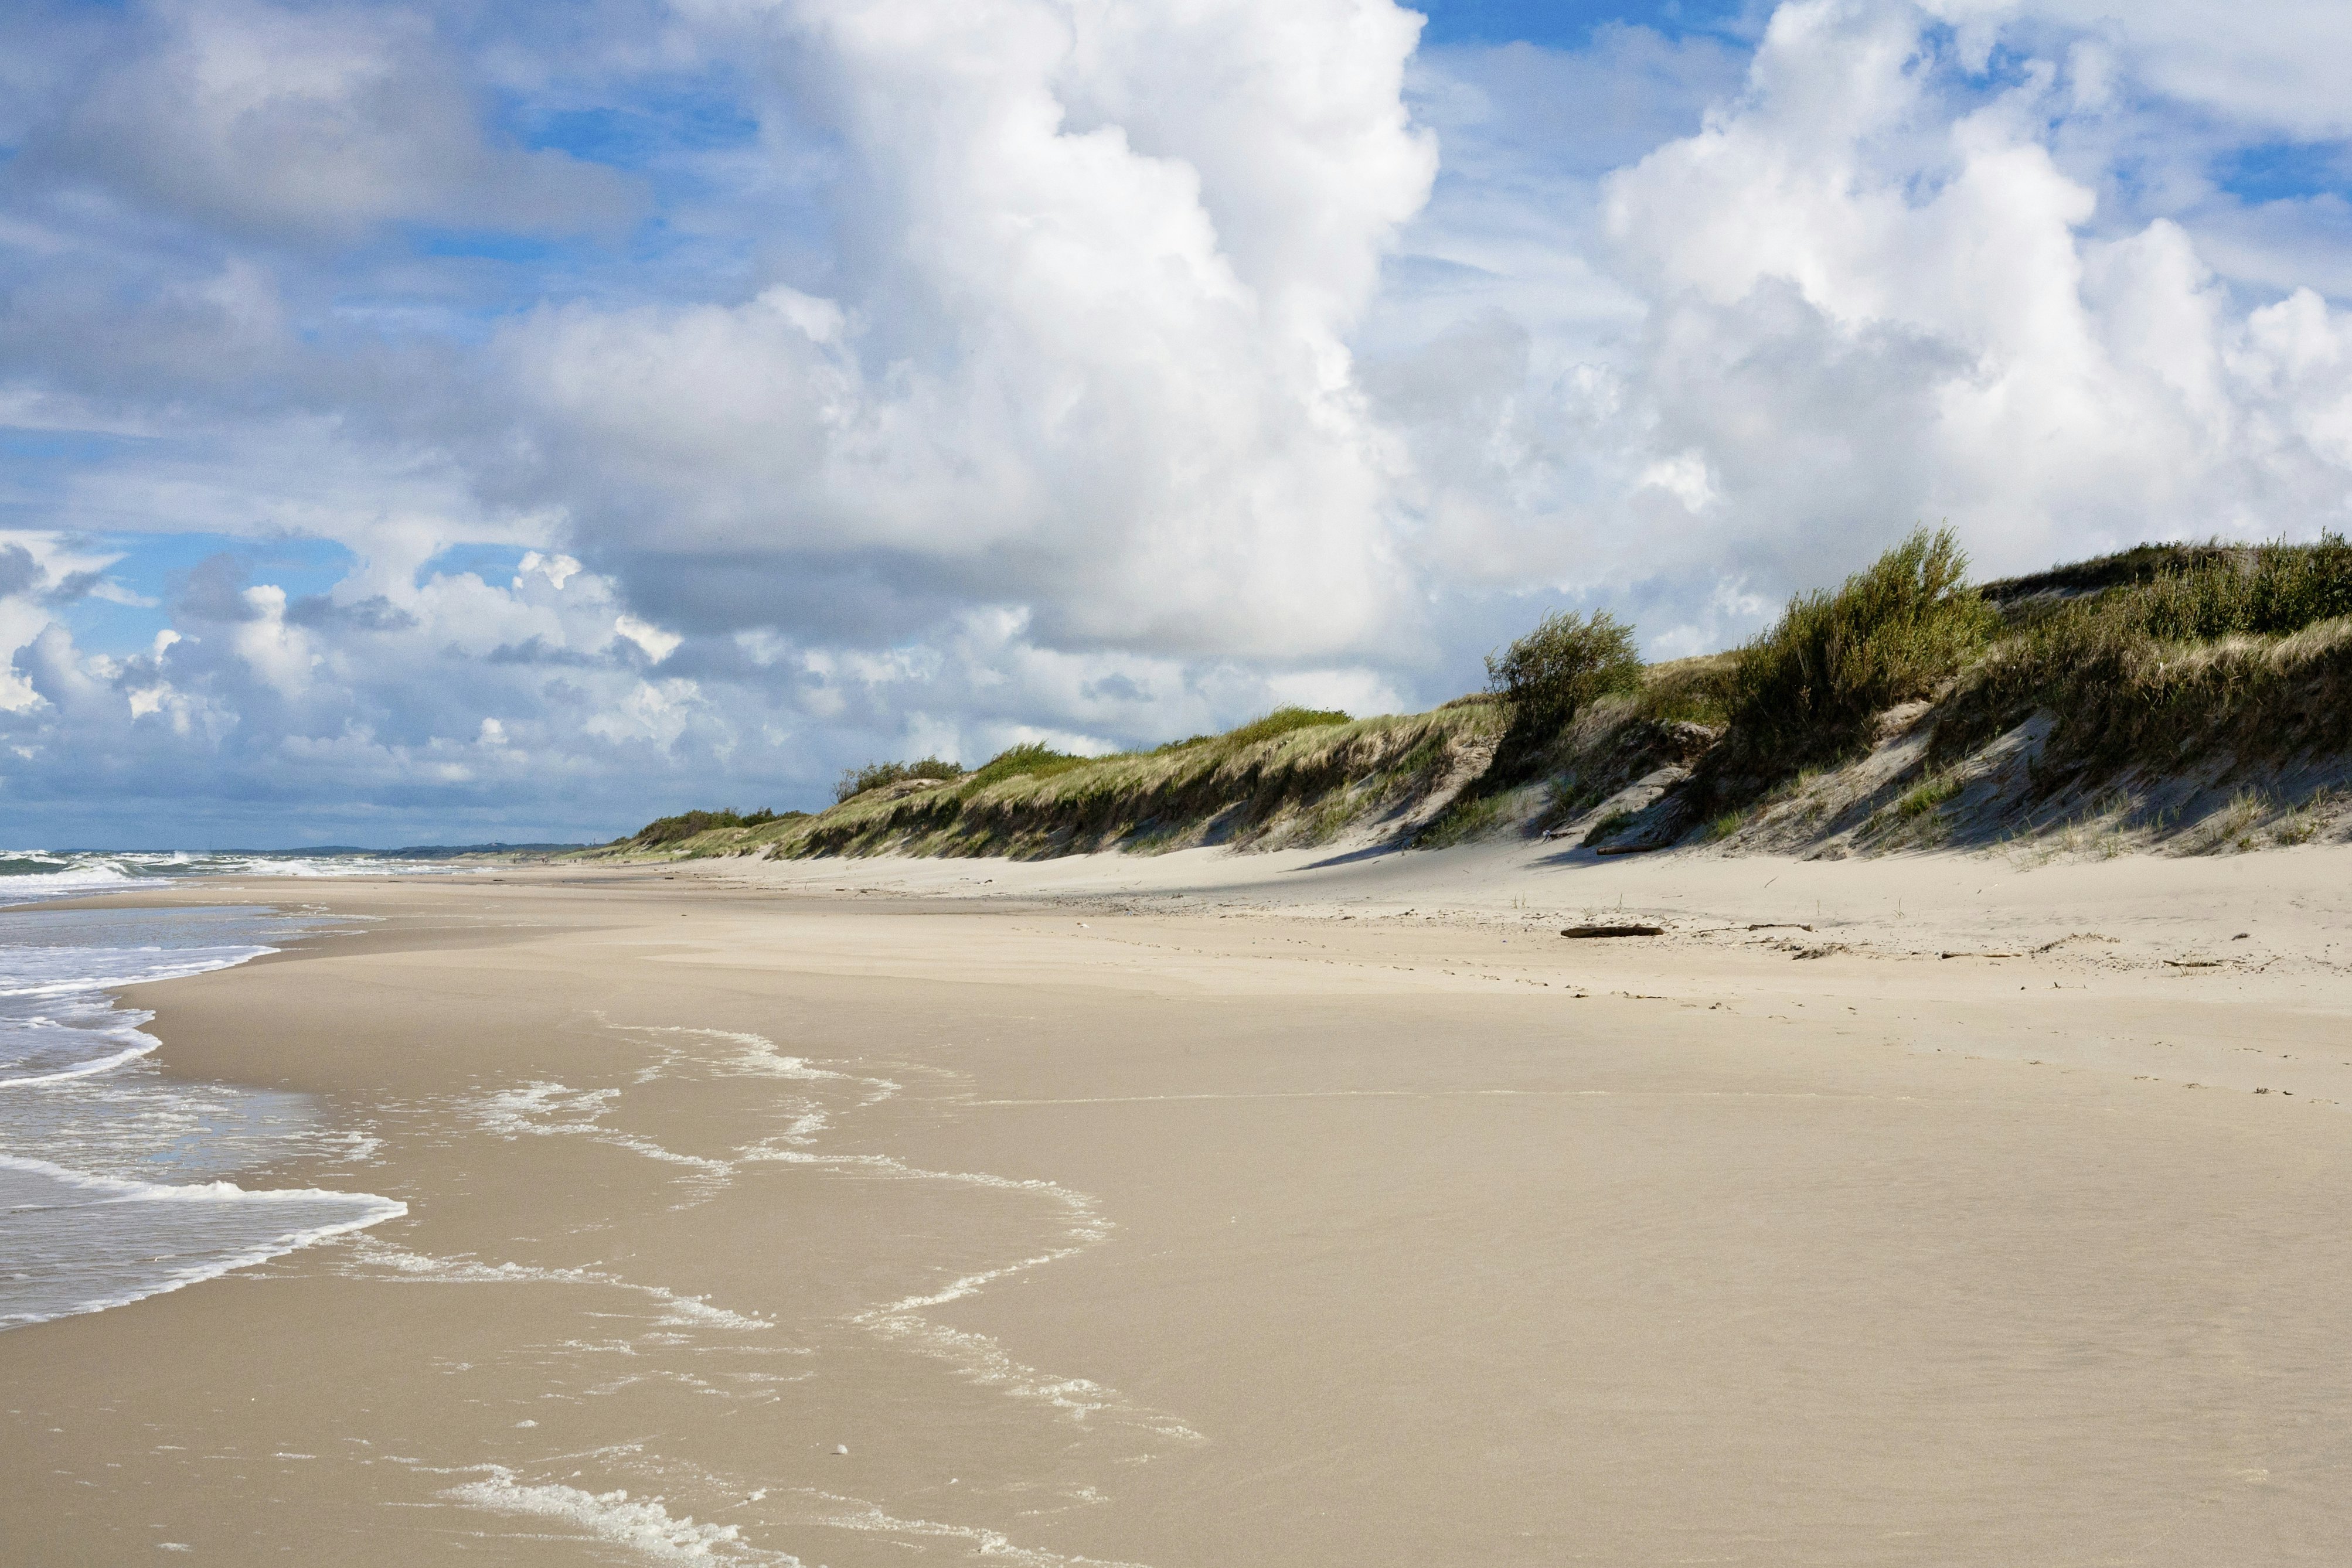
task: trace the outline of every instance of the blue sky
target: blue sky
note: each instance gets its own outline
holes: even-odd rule
[[[1424,26],[1389,0],[1079,8],[1058,0],[475,6],[450,0],[35,0],[0,16],[0,821],[18,845],[600,839],[687,804],[820,805],[839,769],[892,755],[985,756],[1021,740],[1098,752],[1232,724],[1287,700],[1373,711],[1435,703],[1478,682],[1481,655],[1552,607],[1611,607],[1663,658],[1725,645],[1919,521],[1949,519],[1988,573],[2181,534],[2303,537],[2352,522],[2352,28],[2339,5],[2281,0],[2256,27],[2216,29],[2202,0],[1833,0],[1647,5],[1433,5]]]
[[[1634,6],[1581,3],[1539,4],[1518,0],[1459,0],[1451,4],[1428,4],[1418,7],[1428,19],[1423,37],[1425,46],[1498,46],[1521,41],[1554,49],[1576,51],[1589,45],[1594,28],[1614,23],[1648,28],[1670,37],[1695,31],[1738,37],[1754,32],[1757,8],[1740,0],[1670,0],[1666,4]]]

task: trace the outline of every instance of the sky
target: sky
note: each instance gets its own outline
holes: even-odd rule
[[[1612,610],[1658,659],[1727,647],[1922,523],[1952,526],[1986,577],[2163,538],[2306,538],[2352,524],[2352,15],[2336,0],[1672,0],[1666,4],[1238,0],[17,1],[0,10],[0,835],[16,844],[181,848],[606,839],[686,807],[818,808],[845,767],[934,754],[973,764],[1018,741],[1099,754],[1233,725],[1284,703],[1407,711],[1479,685],[1483,656],[1552,610]]]

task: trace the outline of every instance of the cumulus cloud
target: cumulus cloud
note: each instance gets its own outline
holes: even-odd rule
[[[1410,612],[1394,556],[1385,444],[1355,391],[1346,335],[1370,299],[1390,237],[1425,198],[1435,150],[1408,121],[1398,89],[1418,25],[1387,0],[1313,0],[1273,13],[1240,3],[1100,7],[1028,0],[944,8],[910,0],[811,4],[711,12],[712,26],[740,30],[780,89],[822,82],[814,103],[854,165],[830,193],[850,268],[827,297],[777,284],[740,303],[546,310],[515,325],[499,346],[519,406],[530,411],[529,464],[504,477],[516,495],[563,497],[586,550],[615,561],[667,612],[721,626],[770,619],[742,591],[751,579],[851,640],[903,636],[944,603],[1000,602],[1030,610],[1032,635],[1059,643],[1290,656],[1366,647]]]
[[[295,7],[240,0],[153,0],[77,87],[71,109],[27,150],[33,163],[89,178],[142,207],[275,240],[304,235],[336,237],[392,221],[424,221],[513,228],[597,226],[613,223],[629,206],[629,183],[616,173],[554,152],[506,146],[486,133],[480,110],[430,16],[393,7]]]
[[[2308,288],[2278,301],[2243,298],[2219,277],[2183,222],[2101,212],[2101,190],[2062,164],[2072,89],[2057,59],[2026,57],[1988,75],[1990,41],[2031,42],[2029,30],[1972,41],[1927,8],[1853,0],[1798,0],[1775,12],[1738,91],[1708,110],[1703,123],[1601,181],[1593,257],[1631,308],[1625,329],[1586,328],[1580,363],[1548,378],[1511,321],[1512,287],[1489,289],[1501,308],[1462,331],[1453,363],[1475,382],[1432,413],[1412,405],[1428,382],[1417,367],[1386,402],[1408,426],[1433,510],[1485,525],[1486,561],[1543,560],[1566,586],[1680,577],[1692,640],[1712,631],[1697,586],[1707,578],[1790,587],[1860,560],[1913,521],[1950,518],[1990,567],[2011,570],[2145,537],[2210,532],[2305,535],[2346,521],[2352,476],[2331,435],[2345,391],[2335,375],[2346,317]],[[2022,24],[2013,6],[1967,19]]]

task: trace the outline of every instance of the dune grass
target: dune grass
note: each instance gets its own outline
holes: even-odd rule
[[[1937,810],[1959,792],[1960,783],[1948,773],[1935,773],[1905,794],[1895,804],[1895,813],[1906,819],[1915,819]]]
[[[1023,743],[1006,749],[961,780],[960,791],[968,795],[1012,779],[1046,777],[1087,765],[1088,758],[1057,751],[1040,743]]]
[[[782,855],[880,852],[1046,855],[1114,847],[1156,852],[1209,841],[1243,846],[1321,843],[1409,810],[1490,748],[1503,719],[1492,704],[1473,704],[1418,715],[1355,719],[1335,710],[1281,708],[1233,730],[1146,752],[1081,758],[1034,742],[1013,748],[935,790],[862,792],[815,816],[758,830],[720,826],[685,841],[667,841],[669,852],[698,856],[754,852]]]
[[[836,786],[835,798],[836,804],[874,789],[910,779],[952,780],[963,777],[964,770],[960,764],[932,757],[910,762],[887,761],[869,763],[863,768],[845,769]]]
[[[1635,712],[1643,717],[1666,723],[1690,723],[1718,730],[1729,722],[1738,660],[1736,653],[1720,653],[1677,659],[1644,667],[1633,701]]]
[[[1937,744],[1942,754],[1970,746],[2037,707],[2053,716],[2053,751],[2065,759],[2097,765],[2173,765],[2225,749],[2250,758],[2344,746],[2352,737],[2352,548],[2332,537],[2310,546],[2195,547],[2135,581],[2060,606],[2001,642],[1971,678]]]
[[[1209,746],[1230,752],[1302,729],[1326,727],[1351,723],[1351,716],[1341,710],[1319,710],[1286,705],[1223,734],[1194,737],[1157,748],[1161,753]]]
[[[1964,582],[1967,561],[1950,529],[1918,530],[1836,590],[1798,594],[1775,626],[1738,651],[1728,684],[1727,717],[1754,766],[1768,777],[1790,773],[1806,762],[1848,755],[1867,740],[1874,716],[1900,703],[1927,696],[1981,653],[2000,623],[1997,612]]]

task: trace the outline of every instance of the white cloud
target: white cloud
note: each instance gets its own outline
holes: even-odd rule
[[[2334,350],[2346,321],[2315,294],[2278,307],[2240,298],[2215,272],[2186,223],[2101,213],[2104,175],[2067,166],[2082,149],[2062,146],[2071,103],[2056,56],[2013,58],[2001,84],[1972,83],[1964,52],[2037,40],[2012,9],[1988,19],[2014,26],[1948,41],[1927,12],[1889,0],[1801,0],[1776,11],[1740,92],[1601,184],[1605,235],[1590,251],[1637,308],[1637,326],[1613,329],[1601,317],[1554,338],[1581,365],[1547,376],[1538,345],[1492,357],[1442,410],[1422,413],[1408,399],[1431,375],[1419,368],[1382,405],[1406,425],[1432,517],[1483,519],[1477,559],[1512,560],[1579,592],[1679,580],[1685,614],[1714,579],[1795,586],[1857,564],[1913,522],[1950,518],[1991,569],[2021,569],[2157,534],[2299,534],[2345,523],[2352,477],[2335,442]],[[1515,318],[1554,317],[1538,279],[1490,285],[1484,340],[1505,344]],[[1522,497],[1516,518],[1495,503]]]
[[[96,178],[144,204],[241,229],[331,236],[400,219],[531,228],[607,225],[631,205],[627,181],[556,152],[501,147],[485,136],[480,113],[428,16],[391,6],[283,6],[253,0],[155,0],[123,42],[77,90],[75,105],[52,141],[36,143],[35,157]]]
[[[657,663],[667,658],[682,644],[684,638],[633,616],[624,614],[616,618],[614,629],[617,634],[635,644],[650,659]]]
[[[2037,24],[2088,32],[2105,64],[2111,60],[2149,89],[2290,137],[2322,141],[2352,134],[2352,106],[2342,88],[2352,69],[2352,37],[2338,0],[2269,0],[2257,11],[2230,17],[2206,0],[2137,0],[2126,6],[2110,0],[1928,0],[1931,13],[1987,35],[2002,24]]]
[[[850,5],[811,3],[718,17],[753,34],[778,72],[825,83],[822,102],[856,167],[837,214],[858,265],[835,299],[774,286],[739,304],[553,309],[518,328],[502,347],[542,465],[514,482],[566,498],[591,549],[632,552],[634,575],[691,574],[705,559],[808,580],[875,569],[955,599],[1025,604],[1037,635],[1057,641],[1281,654],[1365,645],[1411,610],[1391,543],[1387,445],[1355,390],[1345,335],[1370,299],[1390,235],[1424,200],[1434,151],[1407,122],[1398,90],[1416,25],[1388,0],[1314,0],[1280,9],[1212,3],[1076,9],[1043,0],[945,7],[903,0]],[[671,589],[665,612],[691,612],[692,585]],[[702,608],[719,621],[746,613],[724,600]]]

